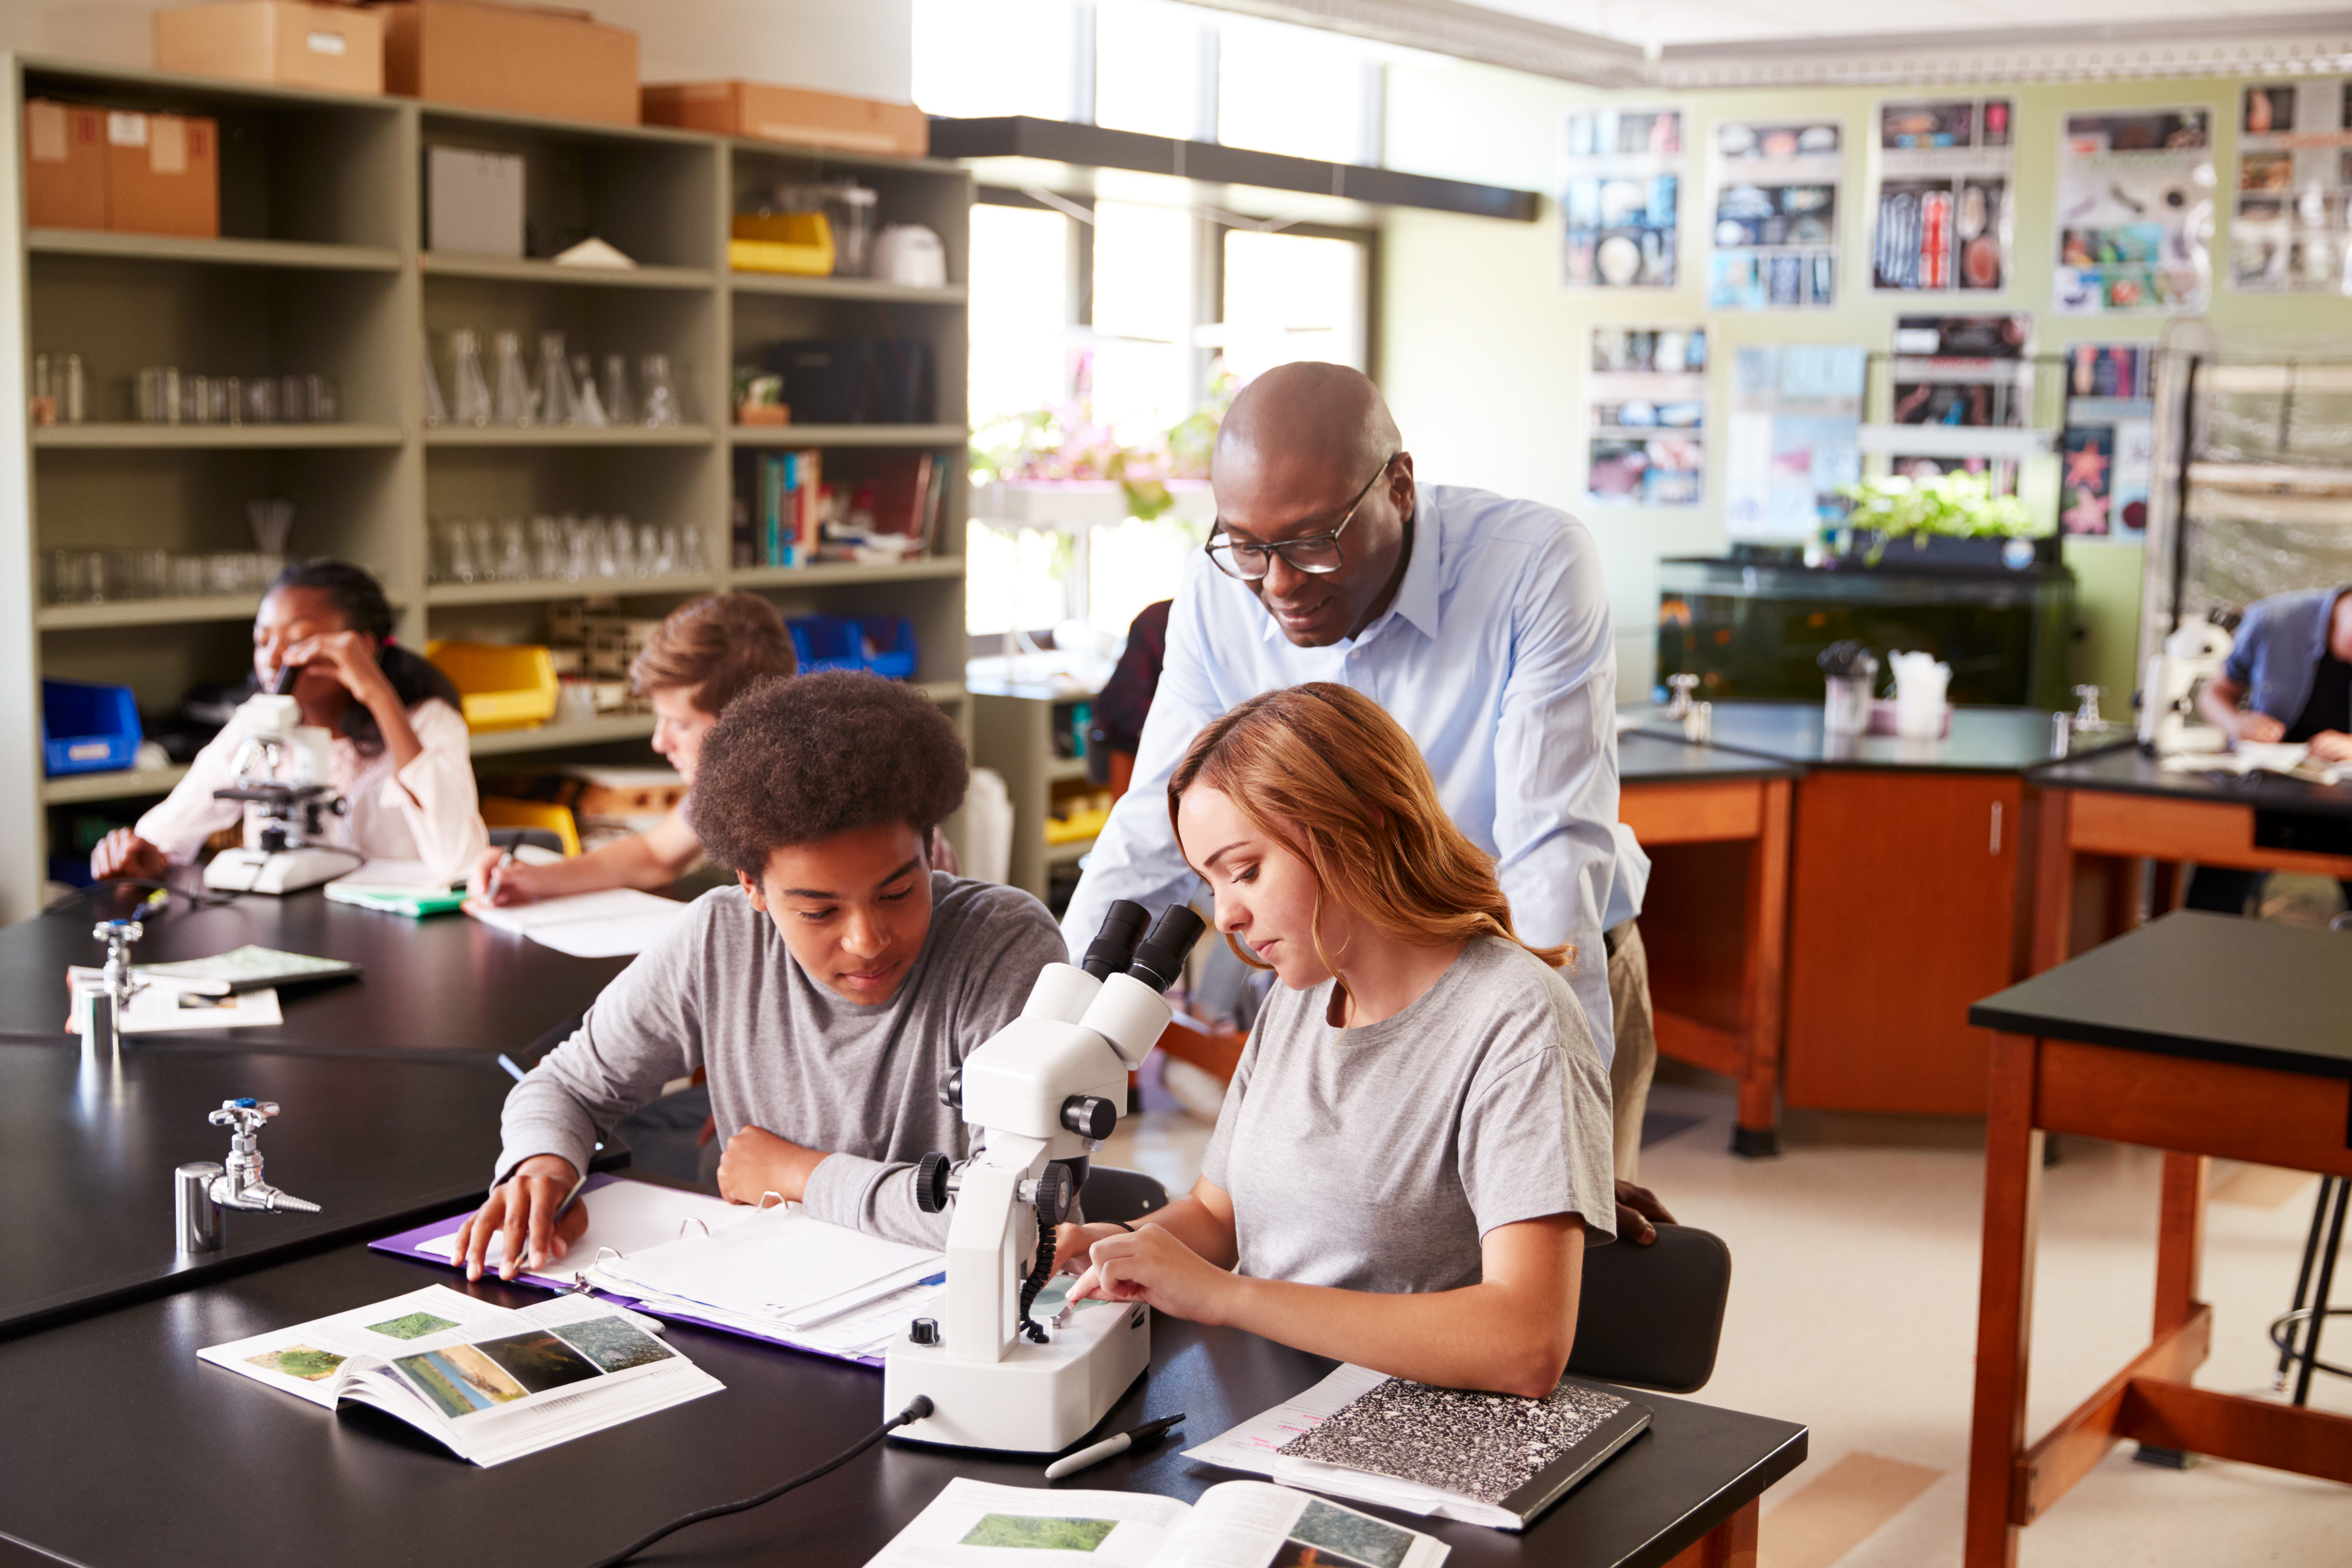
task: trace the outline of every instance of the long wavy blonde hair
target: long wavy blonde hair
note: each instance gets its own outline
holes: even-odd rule
[[[1344,959],[1323,949],[1320,927],[1327,900],[1335,900],[1385,935],[1412,945],[1434,946],[1486,935],[1513,940],[1555,968],[1574,962],[1573,946],[1538,947],[1518,937],[1491,860],[1457,828],[1443,808],[1426,765],[1408,734],[1373,700],[1342,685],[1318,682],[1272,691],[1239,704],[1201,730],[1169,782],[1169,808],[1181,849],[1180,798],[1196,785],[1222,791],[1256,831],[1287,847],[1309,866],[1317,884],[1312,938],[1318,958],[1337,976]],[[1245,964],[1268,968],[1229,934],[1228,946]]]

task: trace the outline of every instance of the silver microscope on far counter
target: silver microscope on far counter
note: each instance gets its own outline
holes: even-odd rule
[[[257,1151],[257,1134],[266,1122],[280,1113],[278,1103],[244,1097],[226,1101],[207,1117],[212,1124],[232,1128],[232,1149],[226,1166],[209,1162],[184,1163],[174,1170],[177,1248],[183,1254],[217,1251],[226,1245],[225,1210],[231,1208],[267,1212],[320,1213],[320,1206],[283,1192],[263,1180],[263,1158]]]

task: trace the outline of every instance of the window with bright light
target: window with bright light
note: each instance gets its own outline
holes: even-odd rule
[[[1093,237],[1093,401],[1096,416],[1132,444],[1191,414],[1206,391],[1194,346],[1193,262],[1199,220],[1181,209],[1104,202],[1096,204]]]
[[[1224,234],[1223,347],[1225,369],[1245,382],[1273,366],[1300,360],[1319,360],[1364,370],[1366,250],[1361,243],[1348,239],[1231,231]]]
[[[1344,163],[1359,162],[1364,151],[1366,54],[1360,45],[1328,31],[1228,17],[1221,26],[1218,141],[1228,145]]]
[[[1213,91],[1217,84],[1202,80],[1204,51],[1213,60],[1217,24],[1193,6],[1156,0],[1129,0],[1099,7],[1097,14],[1096,123],[1106,127],[1184,140],[1213,139],[1215,131],[1213,103],[1203,104],[1203,90]],[[1211,111],[1203,124],[1203,107]]]
[[[1056,211],[982,204],[972,207],[970,272],[970,413],[975,426],[1059,402],[1068,395],[1070,340],[1074,319],[1072,219]]]
[[[1051,120],[1068,120],[1072,110],[1076,38],[1071,0],[913,0],[912,97],[929,114],[956,117],[1024,115]]]

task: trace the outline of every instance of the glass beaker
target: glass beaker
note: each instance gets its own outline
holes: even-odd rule
[[[243,383],[243,423],[257,424],[277,423],[278,413],[278,386],[274,378],[261,377],[248,380]]]
[[[601,402],[611,425],[623,426],[637,423],[635,404],[630,392],[625,356],[614,353],[606,355]]]
[[[644,392],[643,423],[648,428],[671,428],[680,424],[681,412],[671,379],[668,358],[666,354],[653,353],[643,356],[640,365],[640,378]]]
[[[501,519],[499,526],[499,575],[501,580],[519,582],[528,580],[531,575],[530,556],[526,541],[525,525],[519,517]]]

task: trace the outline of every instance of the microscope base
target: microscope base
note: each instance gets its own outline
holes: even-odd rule
[[[351,852],[331,849],[290,849],[274,852],[240,848],[220,852],[205,868],[204,885],[214,891],[286,894],[322,883],[351,872],[357,863]]]
[[[1108,1303],[1077,1310],[1047,1344],[1016,1343],[1000,1362],[952,1359],[943,1346],[920,1346],[901,1339],[886,1354],[884,1406],[898,1411],[918,1394],[930,1397],[936,1413],[894,1434],[908,1440],[963,1448],[1046,1454],[1067,1448],[1097,1426],[1150,1364],[1150,1309],[1139,1303],[1122,1307]]]

